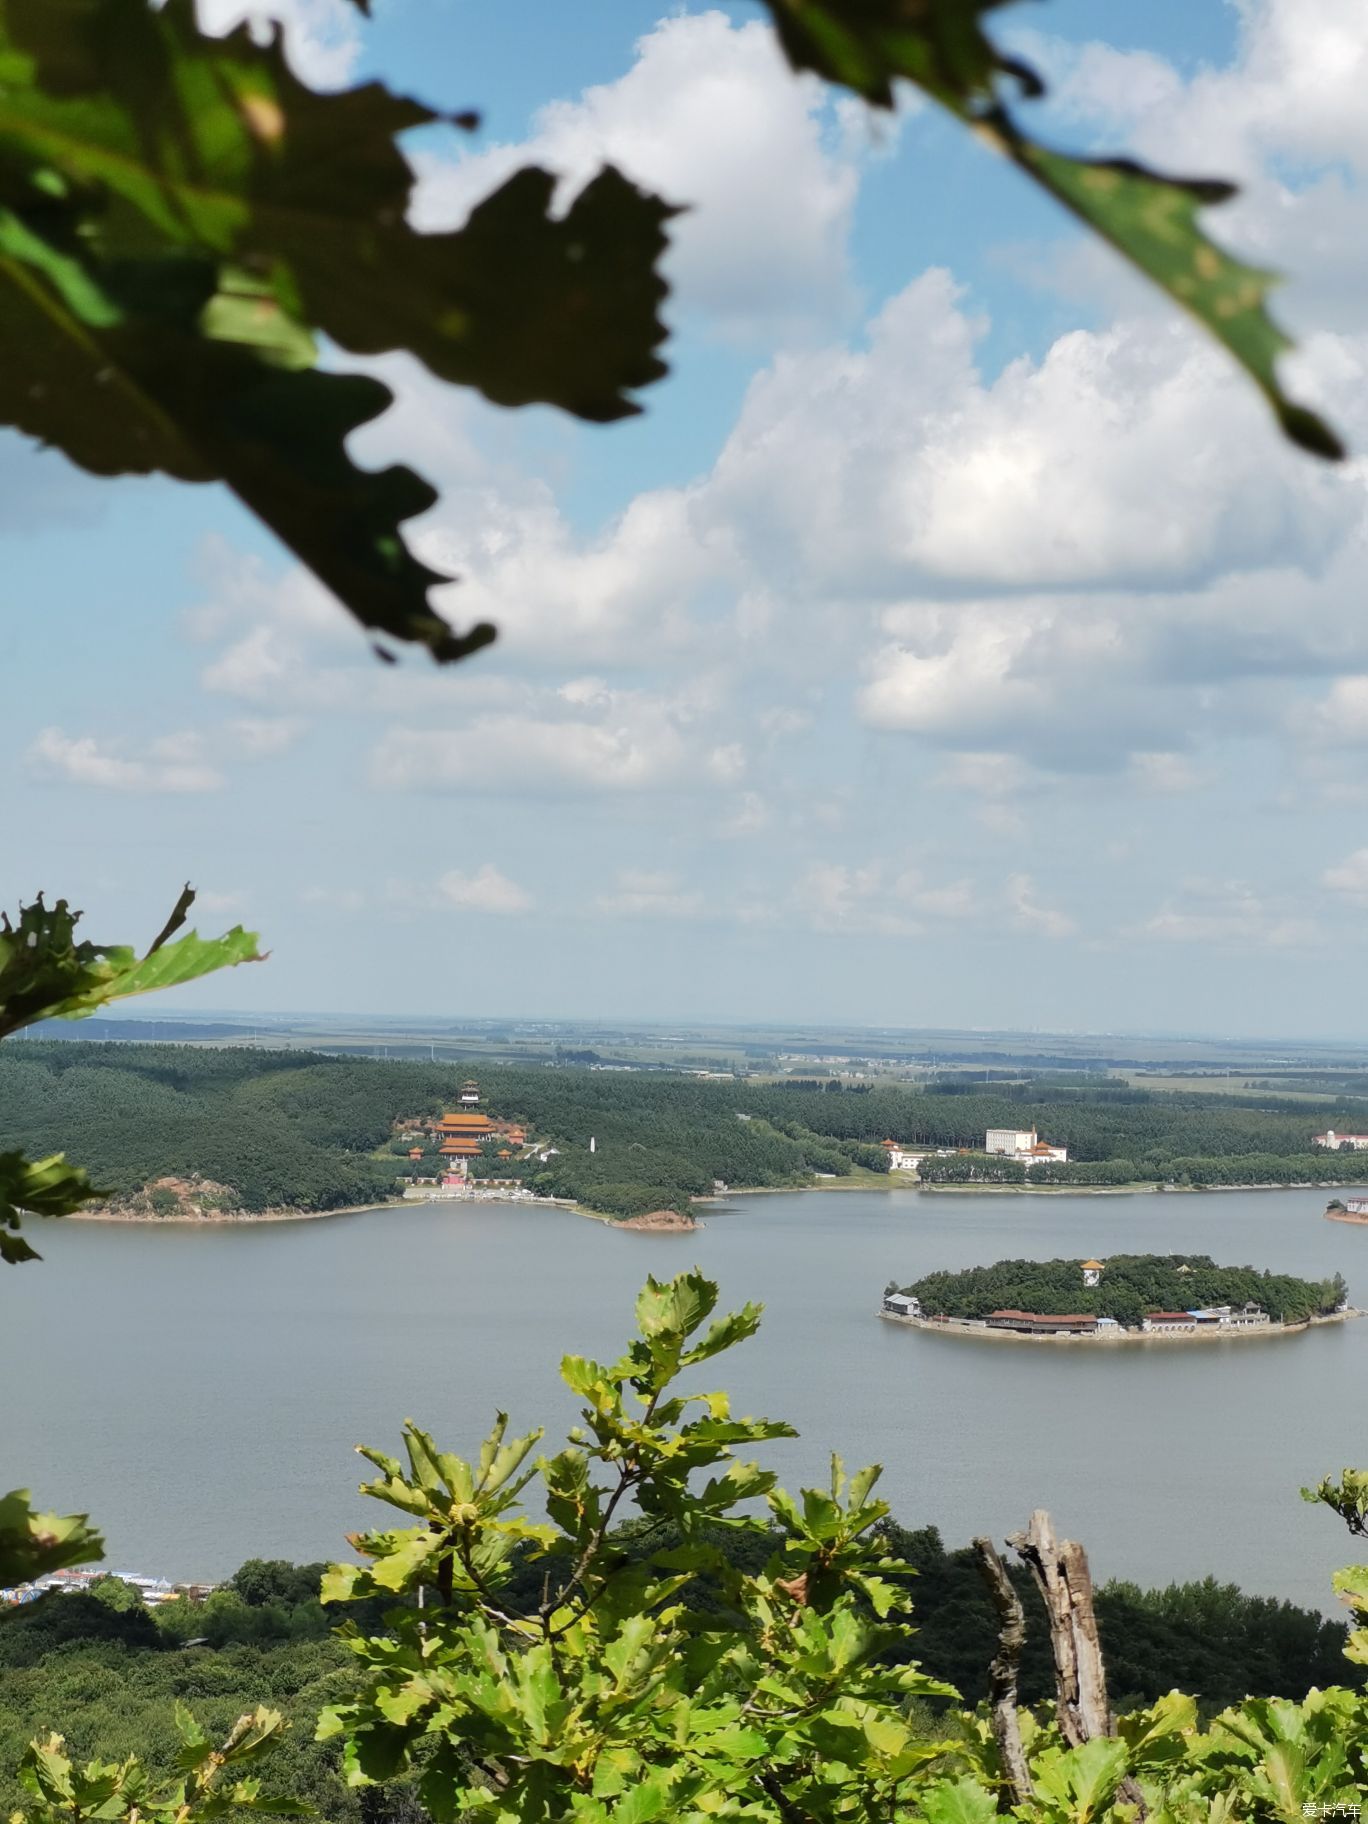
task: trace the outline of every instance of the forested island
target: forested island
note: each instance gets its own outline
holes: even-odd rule
[[[1189,1335],[1201,1333],[1228,1335],[1299,1326],[1346,1312],[1347,1286],[1341,1274],[1317,1283],[1248,1266],[1220,1266],[1206,1255],[1114,1255],[1103,1261],[1009,1259],[960,1271],[928,1274],[905,1288],[888,1287],[884,1302],[885,1314],[930,1323],[969,1322],[1020,1335],[1103,1337],[1108,1333]]]
[[[708,1079],[666,1072],[601,1071],[580,1067],[481,1066],[482,1107],[530,1136],[523,1148],[492,1147],[467,1163],[471,1179],[496,1178],[618,1219],[689,1208],[698,1200],[728,1191],[890,1183],[885,1139],[931,1151],[918,1170],[923,1184],[1026,1183],[1027,1167],[979,1152],[987,1128],[1039,1124],[1070,1156],[1029,1168],[1030,1184],[1085,1188],[1147,1183],[1180,1189],[1226,1184],[1341,1184],[1356,1172],[1353,1158],[1311,1146],[1316,1131],[1354,1126],[1354,1103],[1294,1101],[1271,1094],[1256,1103],[1197,1091],[1152,1091],[1107,1077],[1068,1085],[1048,1077],[985,1087],[947,1078],[915,1087],[866,1087],[825,1080]],[[311,1213],[386,1202],[435,1167],[426,1124],[454,1103],[460,1080],[449,1066],[278,1050],[73,1040],[27,1041],[0,1049],[0,1149],[63,1152],[87,1168],[118,1210],[144,1216]]]

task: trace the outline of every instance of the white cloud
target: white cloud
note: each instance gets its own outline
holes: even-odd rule
[[[770,808],[763,795],[755,791],[747,791],[742,794],[731,814],[719,825],[719,834],[728,837],[739,838],[754,835],[767,827],[771,819]]]
[[[301,903],[350,914],[363,910],[368,904],[367,895],[361,889],[352,887],[339,888],[315,884],[302,889],[298,895]]]
[[[1032,876],[1024,873],[1018,873],[1009,877],[1006,888],[1006,898],[1011,920],[1019,928],[1053,940],[1065,939],[1075,935],[1077,928],[1075,922],[1065,914],[1040,902]]]
[[[1131,772],[1142,790],[1162,794],[1184,794],[1196,790],[1203,782],[1203,776],[1185,755],[1171,751],[1135,752],[1131,757]]]
[[[58,727],[47,727],[36,738],[27,751],[28,766],[37,777],[105,790],[135,793],[170,794],[196,794],[217,791],[226,784],[222,774],[203,760],[201,738],[189,732],[158,737],[149,743],[142,755],[128,755],[122,743],[102,744],[95,736],[70,736]]]
[[[286,717],[242,718],[230,721],[226,726],[226,733],[246,757],[255,759],[274,757],[286,751],[299,736],[302,726],[298,720]]]
[[[712,13],[671,18],[646,35],[626,76],[543,112],[527,145],[491,148],[427,173],[422,220],[451,219],[514,162],[544,156],[576,183],[605,155],[666,191],[696,179],[697,213],[683,219],[675,266],[684,300],[729,323],[776,325],[791,295],[815,296],[824,342],[782,347],[753,382],[712,470],[685,485],[650,488],[594,534],[576,531],[548,481],[516,468],[504,432],[414,370],[399,378],[403,436],[450,484],[418,533],[424,557],[463,578],[443,599],[457,620],[494,619],[504,634],[493,654],[448,676],[372,668],[354,629],[313,585],[251,573],[221,578],[198,630],[218,643],[204,680],[271,721],[356,710],[396,719],[373,747],[372,779],[386,789],[518,794],[707,795],[712,836],[860,825],[866,794],[849,782],[851,702],[875,773],[908,767],[910,742],[937,753],[930,784],[968,795],[968,813],[999,837],[1033,838],[1035,805],[1070,776],[1099,774],[1132,802],[1206,790],[1213,743],[1291,738],[1303,764],[1368,734],[1368,626],[1359,614],[1368,463],[1331,470],[1284,448],[1249,383],[1166,306],[1126,292],[1116,321],[1061,335],[1036,356],[981,370],[982,322],[949,273],[928,271],[885,304],[859,336],[832,334],[846,300],[845,242],[860,157],[851,134],[781,68],[768,29]],[[1063,112],[1180,146],[1179,115],[1191,112],[1199,167],[1218,168],[1222,133],[1250,170],[1334,137],[1297,121],[1275,91],[1297,0],[1245,0],[1243,46],[1235,67],[1186,80],[1161,60],[1092,47],[1059,65]],[[1368,17],[1342,0],[1306,0],[1337,67],[1317,73],[1302,42],[1289,81],[1299,93],[1322,84],[1355,164],[1366,129],[1347,120]],[[1368,437],[1368,337],[1358,292],[1351,333],[1317,339],[1307,370],[1350,432]],[[819,918],[917,922],[931,915],[894,893],[890,868],[866,891],[858,866],[811,886]],[[1310,181],[1339,186],[1336,241],[1367,245],[1351,173],[1320,173]],[[1069,926],[1029,885],[996,912],[1040,933]],[[1274,185],[1263,218],[1270,258],[1302,201]],[[819,713],[832,764],[813,779],[795,741]],[[364,461],[390,458],[380,426],[358,439]],[[794,209],[776,213],[764,186],[781,183]],[[1288,679],[1312,706],[1287,714]],[[734,135],[755,133],[755,157],[741,158]],[[747,292],[736,274],[758,274],[766,295]]]
[[[545,721],[528,715],[477,716],[464,730],[391,729],[378,744],[373,759],[373,782],[385,789],[500,793],[536,792],[635,792],[684,782],[687,772],[688,748],[676,725],[633,715],[613,724],[571,719]]]
[[[443,873],[437,884],[437,893],[444,903],[457,909],[504,914],[520,914],[529,911],[533,904],[532,894],[499,871],[492,863],[485,863],[471,874],[453,870]]]
[[[619,872],[613,892],[598,897],[595,908],[602,914],[617,917],[640,918],[690,919],[700,917],[706,908],[702,890],[686,887],[675,873],[664,871],[638,870],[627,869]]]
[[[1244,881],[1197,878],[1184,881],[1181,891],[1131,935],[1168,942],[1261,950],[1283,950],[1313,945],[1320,936],[1315,922],[1299,910],[1282,907]]]
[[[415,217],[425,227],[462,220],[469,207],[524,163],[540,163],[563,178],[566,193],[578,189],[604,161],[614,163],[635,182],[690,210],[670,226],[674,247],[665,264],[681,306],[729,330],[783,327],[841,313],[852,296],[846,248],[861,159],[871,151],[848,129],[849,111],[838,112],[820,83],[794,79],[768,26],[756,20],[734,25],[719,11],[665,18],[639,41],[632,69],[615,82],[590,88],[575,102],[556,102],[540,111],[528,142],[493,146],[451,162],[426,157]]]
[[[886,936],[914,936],[923,932],[926,920],[960,920],[973,916],[978,902],[969,882],[963,880],[938,885],[927,880],[919,870],[876,862],[855,866],[833,862],[811,863],[797,883],[792,897],[801,917],[819,931],[865,932]]]
[[[875,316],[864,344],[780,356],[753,384],[712,476],[693,496],[691,523],[738,550],[772,586],[826,594],[836,602],[961,593],[990,586],[1005,596],[1041,588],[1193,586],[1228,568],[1295,559],[1318,563],[1328,538],[1343,537],[1361,508],[1361,487],[1280,445],[1261,402],[1228,360],[1175,317],[1139,318],[1059,336],[1039,361],[1020,357],[987,383],[974,365],[979,330],[949,274],[933,270],[914,281]],[[1368,365],[1359,349],[1324,338],[1310,354],[1335,381],[1342,415],[1368,426]]]
[[[1295,703],[1287,714],[1287,725],[1291,732],[1303,742],[1314,747],[1358,747],[1368,742],[1368,675],[1357,673],[1336,679],[1327,693],[1319,700]]]
[[[1261,174],[1270,155],[1292,155],[1317,163],[1347,162],[1368,170],[1368,126],[1361,100],[1368,81],[1368,30],[1359,0],[1239,0],[1240,34],[1236,57],[1226,68],[1204,66],[1187,82],[1166,62],[1147,51],[1122,51],[1100,42],[1076,48],[1038,36],[1034,41],[1048,67],[1058,106],[1075,118],[1128,129],[1137,148],[1173,167],[1244,177]]]
[[[270,5],[259,4],[257,0],[196,0],[201,29],[216,35],[225,33],[247,20],[258,36],[264,36],[271,20],[277,20],[284,26],[287,54],[296,74],[311,84],[325,88],[341,87],[352,74],[361,49],[357,9],[346,0],[272,0]]]
[[[245,908],[247,897],[244,891],[238,890],[226,891],[200,890],[196,892],[195,911],[200,916],[225,915],[239,913]]]
[[[1368,907],[1368,848],[1361,848],[1351,853],[1342,863],[1324,870],[1321,883],[1328,889],[1358,907]]]

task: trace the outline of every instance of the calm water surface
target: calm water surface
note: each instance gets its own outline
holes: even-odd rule
[[[712,1214],[701,1232],[681,1236],[620,1234],[562,1211],[439,1204],[315,1222],[200,1228],[39,1224],[44,1261],[0,1278],[0,1380],[24,1393],[0,1415],[0,1488],[29,1483],[44,1506],[96,1510],[115,1566],[174,1576],[223,1575],[250,1554],[308,1560],[341,1552],[344,1534],[389,1512],[357,1498],[357,1441],[393,1450],[407,1415],[468,1455],[499,1406],[520,1426],[572,1423],[573,1403],[556,1376],[563,1351],[606,1354],[625,1340],[640,1280],[697,1264],[721,1282],[724,1301],[767,1304],[761,1335],[699,1378],[732,1389],[738,1409],[790,1419],[802,1439],[769,1448],[786,1481],[822,1477],[832,1447],[850,1464],[884,1463],[884,1491],[905,1524],[938,1524],[949,1543],[1017,1528],[1038,1504],[1090,1548],[1097,1572],[1153,1584],[1215,1573],[1257,1591],[1330,1607],[1329,1571],[1354,1555],[1335,1518],[1298,1500],[1298,1485],[1368,1457],[1368,1320],[1285,1339],[1118,1353],[982,1344],[887,1325],[873,1316],[885,1282],[1005,1257],[1183,1250],[1318,1278],[1342,1269],[1353,1301],[1368,1306],[1368,1230],[1324,1222],[1317,1191],[1100,1197],[919,1194],[911,1191],[750,1196]]]

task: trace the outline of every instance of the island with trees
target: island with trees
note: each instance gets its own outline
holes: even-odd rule
[[[881,1316],[934,1331],[993,1338],[1108,1343],[1130,1340],[1213,1340],[1287,1333],[1361,1314],[1348,1305],[1346,1283],[1342,1275],[1316,1282],[1246,1266],[1218,1266],[1208,1255],[1138,1254],[1099,1260],[1005,1260],[956,1272],[934,1272],[901,1289],[891,1282],[884,1294]]]

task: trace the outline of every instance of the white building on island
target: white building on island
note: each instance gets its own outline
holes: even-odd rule
[[[1313,1137],[1313,1145],[1330,1150],[1348,1150],[1353,1151],[1368,1150],[1368,1134],[1346,1133],[1338,1133],[1333,1129]]]
[[[892,1315],[903,1317],[922,1317],[922,1308],[917,1297],[898,1292],[886,1293],[883,1300],[883,1310]]]

